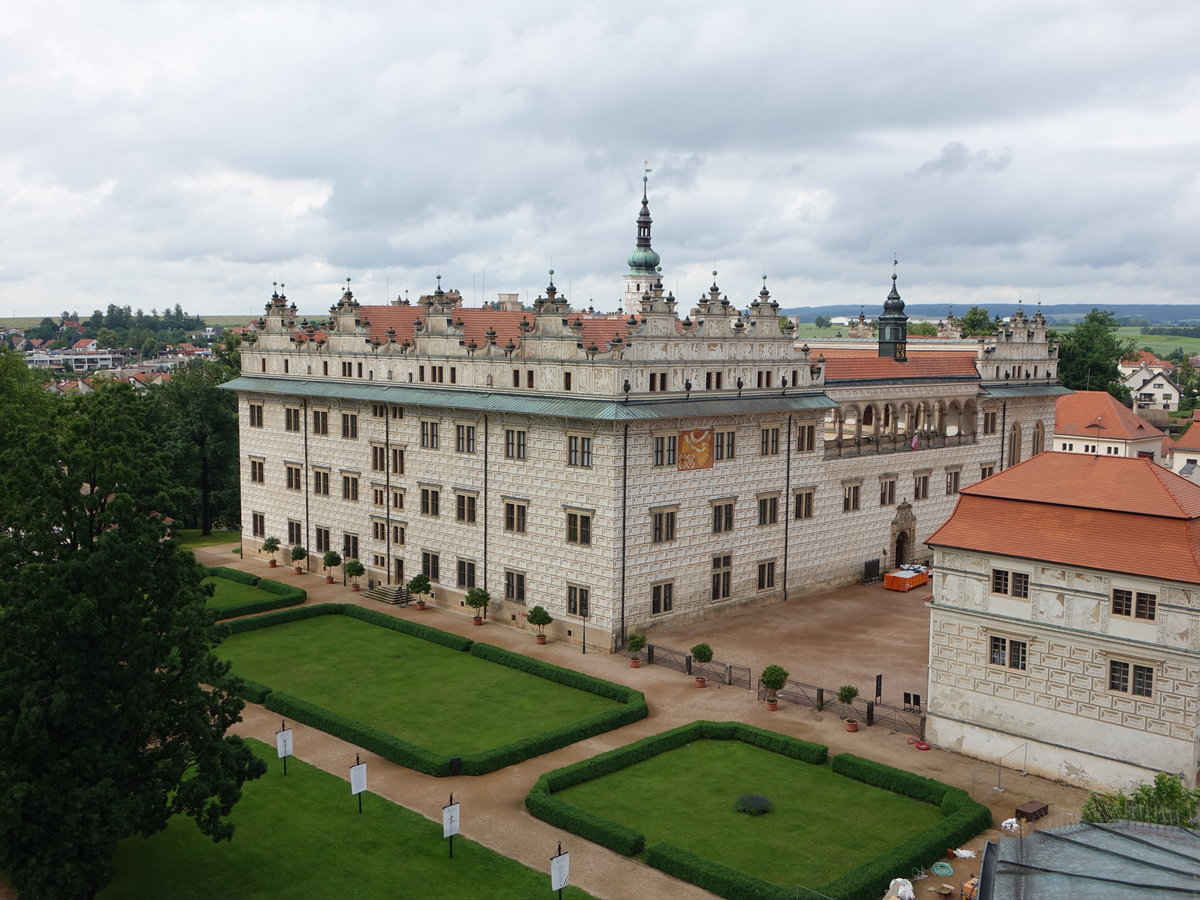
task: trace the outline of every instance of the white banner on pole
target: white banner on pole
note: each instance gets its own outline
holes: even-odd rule
[[[278,758],[284,758],[293,755],[293,729],[285,729],[276,732],[277,754]]]
[[[350,767],[350,780],[352,795],[357,795],[367,790],[367,763],[361,763]]]
[[[455,803],[443,807],[443,837],[447,838],[459,833],[460,819],[460,803]]]
[[[569,882],[569,851],[551,858],[551,878],[552,882],[551,889],[555,891],[561,890],[567,886]]]

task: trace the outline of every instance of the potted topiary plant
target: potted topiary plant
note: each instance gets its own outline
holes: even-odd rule
[[[710,645],[702,642],[692,647],[690,652],[694,662],[698,662],[703,664],[711,662],[713,655],[713,651]],[[706,677],[702,675],[694,675],[695,683],[698,688],[704,688],[706,685]]]
[[[267,537],[262,544],[262,551],[271,554],[271,558],[269,562],[269,567],[274,568],[278,565],[274,555],[279,551],[281,544],[280,540],[276,537]]]
[[[304,547],[297,545],[292,548],[290,554],[291,559],[294,565],[295,574],[301,574],[304,572],[303,561],[307,559],[308,551]]]
[[[768,711],[776,711],[778,702],[777,692],[783,688],[789,676],[789,672],[778,665],[768,665],[762,672],[760,676],[760,682],[767,692],[766,701],[766,707]]]
[[[424,597],[432,593],[432,586],[429,577],[423,573],[418,573],[411,578],[408,583],[407,588],[411,596],[416,597],[416,602],[418,610],[424,610],[426,607],[426,601]]]
[[[537,644],[546,644],[546,638],[544,631],[545,626],[550,624],[553,620],[549,613],[544,607],[537,605],[530,609],[526,617],[528,622],[537,627],[538,631],[536,638]]]
[[[850,707],[859,693],[857,687],[850,685],[843,685],[837,689],[837,699],[839,703],[845,706]],[[857,732],[859,722],[851,716],[846,719],[846,727],[848,732]]]
[[[465,602],[471,607],[476,611],[473,617],[473,624],[478,626],[483,624],[482,612],[486,612],[486,608],[490,601],[490,594],[486,589],[480,588],[472,588],[467,591]]]
[[[327,584],[332,584],[335,580],[330,570],[342,564],[342,560],[340,555],[336,550],[330,549],[325,552],[322,557],[322,563],[326,573],[325,579]]]
[[[636,668],[640,667],[640,652],[645,648],[647,641],[646,635],[636,633],[631,635],[627,638],[626,645],[627,651],[632,654],[630,657],[630,664],[632,668]]]
[[[357,581],[365,572],[365,568],[359,559],[350,559],[345,562],[344,571],[347,576],[352,579],[351,589],[356,592],[360,590],[360,586]]]

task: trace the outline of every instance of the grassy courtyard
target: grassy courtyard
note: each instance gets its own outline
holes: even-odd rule
[[[278,596],[255,586],[243,584],[219,577],[207,577],[202,582],[213,586],[214,592],[207,605],[218,612],[219,619],[223,614],[247,605],[269,600]]]
[[[202,534],[200,529],[175,529],[175,538],[178,545],[181,549],[193,550],[199,548],[236,542],[241,542],[241,531],[218,531],[214,530],[211,534],[206,536]]]
[[[453,756],[464,756],[510,743],[621,707],[621,703],[509,668],[417,638],[341,615],[325,615],[233,635],[219,649],[237,674],[315,704],[429,750]]]
[[[185,819],[174,819],[167,830],[148,839],[132,838],[118,847],[115,879],[99,896],[111,900],[162,898],[206,900],[215,897],[377,898],[414,897],[462,898],[525,898],[551,895],[548,872],[537,872],[462,837],[454,838],[454,859],[450,859],[440,824],[368,793],[360,816],[346,781],[291,758],[286,777],[272,747],[251,740],[256,754],[268,761],[269,771],[262,779],[248,783],[232,817],[237,829],[232,841],[215,844]],[[470,831],[471,806],[463,803],[463,830]],[[590,896],[576,888],[568,888],[563,895],[577,900]]]
[[[647,845],[663,840],[697,855],[780,885],[824,885],[943,819],[939,808],[835,774],[829,766],[805,763],[737,741],[698,740],[610,774],[556,792],[558,800],[645,833]],[[772,799],[774,811],[760,817],[734,812],[734,801],[744,793],[757,793]]]

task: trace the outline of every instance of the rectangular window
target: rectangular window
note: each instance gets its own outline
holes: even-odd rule
[[[386,447],[373,445],[371,449],[372,455],[372,470],[381,472],[386,471],[387,459]]]
[[[476,565],[473,561],[461,560],[457,560],[456,587],[469,589],[476,587]]]
[[[649,375],[649,391],[652,392],[664,391],[668,390],[667,372],[657,373],[652,371]]]
[[[506,501],[504,505],[505,531],[524,534],[527,528],[527,506],[521,503]]]
[[[263,406],[260,404],[249,404],[249,425],[253,427],[263,428]]]
[[[778,455],[779,451],[780,427],[767,427],[760,430],[760,454],[764,456],[773,455]]]
[[[431,581],[438,581],[440,578],[440,560],[437,554],[427,551],[422,551],[422,573],[426,575]]]
[[[653,465],[656,467],[671,466],[676,464],[677,448],[677,435],[668,435],[666,436],[655,436],[653,440]]]
[[[328,496],[330,493],[330,475],[329,471],[313,470],[313,493],[316,495]]]
[[[733,531],[734,513],[734,503],[729,501],[713,504],[712,508],[713,520],[713,533],[719,533]]]
[[[328,435],[328,411],[313,410],[313,422],[312,426],[314,434],[321,435]]]
[[[896,479],[885,479],[880,481],[880,506],[888,506],[895,505]]]
[[[405,451],[400,448],[393,448],[391,451],[391,470],[393,474],[398,474],[403,475],[405,471]]]
[[[344,413],[341,415],[342,427],[341,434],[343,438],[354,439],[358,438],[358,418],[357,414],[352,414]]]
[[[673,541],[676,535],[676,510],[652,512],[652,543],[662,543]]]
[[[992,592],[999,594],[1009,594],[1010,573],[1005,570],[999,570],[997,569],[992,571]]]
[[[797,452],[807,452],[812,451],[816,448],[815,439],[815,425],[800,425],[797,430]]]
[[[464,523],[472,524],[476,522],[476,497],[468,494],[456,494],[456,521]]]
[[[342,475],[342,498],[351,501],[356,501],[359,499],[358,495],[359,479],[355,476]]]
[[[434,516],[440,516],[440,494],[439,490],[431,488],[421,488],[421,513],[425,515]]]
[[[1131,692],[1136,695],[1147,697],[1151,697],[1153,688],[1153,671],[1151,667],[1136,665],[1132,665],[1133,675]]]
[[[585,618],[590,615],[590,589],[574,585],[569,585],[567,589],[567,608],[568,614]]]
[[[726,554],[712,557],[711,592],[711,600],[717,600],[729,599],[731,595],[731,554]]]
[[[1135,617],[1141,619],[1154,620],[1156,615],[1156,595],[1142,592],[1138,592],[1136,596],[1135,613]]]
[[[425,449],[438,449],[439,443],[438,422],[430,421],[422,421],[420,424],[420,446]]]
[[[735,459],[735,439],[736,435],[735,431],[729,430],[727,431],[716,431],[714,437],[714,454],[716,460]]]
[[[476,452],[475,446],[476,440],[476,427],[471,425],[460,425],[456,425],[456,451],[460,453],[467,453],[472,454]]]
[[[705,374],[705,386],[706,390],[720,390],[723,386],[723,372],[717,371],[707,371]]]
[[[265,518],[264,514],[256,512],[252,514],[252,536],[257,537],[265,537]]]
[[[253,483],[263,483],[265,480],[265,462],[261,460],[250,460],[250,478]]]
[[[992,635],[990,639],[990,662],[994,665],[1023,670],[1027,669],[1027,642]]]
[[[569,544],[591,545],[591,535],[592,515],[584,513],[568,512],[566,516],[566,539]]]
[[[778,497],[776,496],[758,498],[758,523],[760,526],[777,524],[778,519]]]
[[[843,485],[843,512],[860,510],[860,499],[861,485],[857,484]]]
[[[341,364],[341,371],[342,377],[353,377],[353,363],[343,361]]]
[[[651,613],[655,615],[671,612],[673,608],[673,583],[670,582],[652,586],[652,604]]]
[[[914,500],[922,500],[928,498],[929,490],[929,474],[914,475]]]
[[[795,505],[795,519],[809,519],[813,517],[813,512],[814,490],[804,490],[796,493],[794,497]]]
[[[592,467],[592,437],[572,435],[568,437],[568,465],[574,467]]]
[[[568,392],[572,390],[572,372],[563,372],[563,390]]]
[[[404,526],[394,524],[391,531],[392,539],[392,543],[398,545],[404,545],[406,541],[406,531]]]
[[[391,498],[391,508],[399,510],[404,508],[404,499],[405,495],[403,490],[393,490]]]
[[[1122,589],[1114,589],[1112,593],[1112,614],[1123,616],[1132,616],[1143,619],[1154,620],[1156,615],[1156,595],[1153,594]]]
[[[512,386],[515,388],[520,388],[521,386],[520,370],[515,368],[512,372]]]
[[[316,552],[323,553],[330,550],[332,546],[330,532],[328,528],[318,526],[315,530],[315,540]]]
[[[526,370],[526,385],[527,389],[534,389],[534,370]]]
[[[297,491],[302,489],[302,482],[301,469],[297,466],[285,465],[286,479],[286,484],[288,489]]]
[[[290,519],[287,524],[288,536],[288,544],[292,546],[299,546],[303,544],[301,523]]]
[[[525,582],[526,578],[525,573],[516,571],[506,570],[504,579],[505,589],[505,600],[516,603],[525,604]]]
[[[375,418],[386,418],[386,404],[373,403],[371,406],[372,416]]]
[[[997,427],[997,412],[984,412],[983,417],[983,434],[992,434],[996,433]]]
[[[386,505],[386,492],[384,488],[376,487],[372,488],[373,506],[381,507]]]
[[[758,564],[757,581],[757,589],[761,591],[774,588],[775,584],[775,561],[767,561]]]
[[[981,472],[980,476],[981,480],[990,477],[995,474],[995,465],[983,465],[981,468]]]
[[[946,494],[949,495],[957,494],[959,492],[960,478],[960,472],[956,470],[946,472]]]
[[[1029,598],[1029,574],[1021,572],[1012,572],[1012,596],[1018,598]]]
[[[527,432],[523,430],[513,429],[505,429],[505,457],[509,459],[527,459]]]
[[[342,554],[345,559],[359,559],[359,540],[357,534],[343,533],[343,550]]]
[[[372,535],[374,540],[382,542],[387,540],[387,532],[386,523],[379,521],[374,521],[372,524]]]
[[[757,388],[768,388],[772,387],[773,379],[773,372],[766,370],[757,370]]]
[[[296,408],[285,408],[285,430],[289,432],[299,432],[301,429],[300,416],[300,409]]]

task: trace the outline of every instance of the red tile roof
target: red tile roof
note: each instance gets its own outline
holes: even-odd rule
[[[1170,445],[1170,449],[1175,450],[1181,450],[1200,451],[1200,427],[1192,423],[1185,432]]]
[[[860,380],[892,380],[908,378],[963,378],[978,379],[979,375],[975,367],[975,354],[970,351],[922,351],[910,352],[906,363],[880,356],[873,350],[836,348],[810,351],[810,360],[815,361],[822,353],[826,359],[825,382]]]
[[[1055,434],[1114,440],[1135,440],[1162,436],[1162,431],[1134,413],[1109,394],[1102,391],[1080,391],[1058,397],[1056,404]]]
[[[1122,364],[1127,365],[1143,365],[1161,368],[1169,372],[1175,370],[1175,364],[1159,358],[1151,352],[1142,349],[1138,349],[1132,356],[1127,357],[1122,360]]]
[[[1147,459],[1046,452],[963,490],[953,515],[927,540],[932,545],[1200,584],[1200,487]]]

